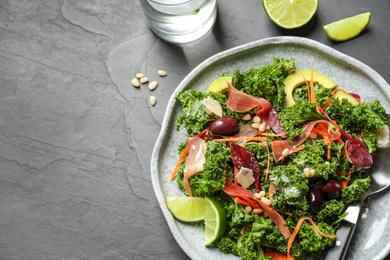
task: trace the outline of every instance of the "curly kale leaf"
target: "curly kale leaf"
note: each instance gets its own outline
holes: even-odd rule
[[[333,245],[335,239],[333,238],[325,237],[319,234],[311,224],[307,222],[303,222],[298,234],[300,242],[299,242],[303,250],[310,252],[311,256],[317,257],[327,248]],[[323,222],[317,222],[316,224],[320,231],[330,236],[335,235],[335,229],[331,226]]]
[[[301,125],[305,122],[322,119],[326,118],[321,114],[316,111],[316,103],[312,103],[308,101],[297,100],[294,106],[285,109],[279,113],[277,117],[279,118],[282,127],[289,136],[288,140],[291,140],[296,137],[300,135],[306,133],[302,129]]]
[[[196,174],[189,179],[190,184],[193,188],[194,192],[196,196],[203,197],[207,195],[211,195],[217,191],[219,191],[224,187],[225,183],[225,169],[230,169],[232,160],[231,161],[231,156],[230,149],[227,143],[221,142],[210,141],[206,143],[207,149],[205,155],[206,161],[203,166],[203,171]]]
[[[272,204],[273,208],[278,209],[282,212],[288,212],[299,218],[307,215],[309,207],[306,197],[309,190],[308,183],[308,179],[304,175],[302,170],[296,165],[284,165],[276,166],[271,168],[269,178],[270,182],[275,183],[274,198]]]
[[[335,228],[339,225],[340,221],[346,216],[342,214],[342,213],[344,209],[344,206],[342,202],[334,199],[326,203],[324,207],[315,215],[314,220],[320,222],[324,222],[330,225]]]
[[[344,197],[344,201],[346,204],[350,204],[358,201],[363,199],[365,190],[366,189],[370,186],[370,181],[371,181],[370,177],[366,177],[368,178],[354,180],[352,184],[348,185],[346,188],[342,189],[342,196]]]
[[[315,81],[314,86],[314,90],[317,102],[321,107],[327,102],[328,98],[332,95],[332,91],[329,89],[322,86],[323,85]],[[308,86],[305,85],[298,87],[293,91],[293,97],[296,102],[296,100],[307,101],[308,99],[308,94],[307,87]]]
[[[360,104],[355,106],[351,104],[344,98],[341,103],[338,99],[333,99],[330,106],[326,108],[326,111],[329,116],[338,123],[341,128],[348,133],[357,137],[360,137],[361,129],[365,130],[363,140],[369,150],[370,153],[375,152],[377,143],[376,132],[377,129],[382,129],[387,122],[385,115],[385,109],[380,104],[378,100],[365,104]]]
[[[233,83],[234,87],[241,91],[251,95],[255,97],[262,97],[268,100],[277,111],[282,110],[283,106],[283,102],[286,95],[284,89],[285,88],[284,81],[285,77],[288,75],[289,71],[281,65],[283,64],[288,68],[295,68],[294,59],[286,59],[274,57],[274,63],[258,68],[251,68],[241,74],[239,70],[234,71]]]

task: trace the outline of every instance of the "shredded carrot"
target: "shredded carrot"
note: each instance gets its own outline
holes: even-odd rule
[[[275,140],[268,143],[271,145],[279,142],[283,142],[280,140]]]
[[[319,134],[324,138],[325,144],[327,147],[330,143],[331,142],[329,133],[326,131],[320,130],[316,128],[313,128],[311,132],[318,134]]]
[[[181,165],[184,161],[189,151],[189,145],[187,145],[181,154],[177,163],[175,167],[171,176],[170,182],[172,182],[175,177],[175,176]]]
[[[296,153],[304,149],[305,147],[305,145],[303,144],[299,146],[294,149],[293,149],[292,153],[289,154],[291,154]]]
[[[324,110],[331,104],[332,100],[330,97],[324,105],[323,108]]]
[[[331,238],[335,238],[337,237],[336,235],[332,236],[326,234],[322,232],[321,232],[312,219],[308,218],[301,218],[298,222],[290,238],[289,239],[287,246],[287,255],[288,259],[293,259],[290,255],[290,250],[294,240],[297,235],[302,224],[305,220],[308,220],[319,234],[325,237]]]
[[[235,137],[237,138],[231,137],[233,138],[229,138],[217,139],[214,141],[218,142],[229,141],[229,142],[246,141],[246,142],[253,141],[264,141],[267,139],[264,137]]]
[[[348,170],[348,176],[349,178],[347,180],[340,183],[341,189],[343,189],[347,187],[351,176],[351,171],[349,167]],[[344,176],[342,172],[340,172],[340,176]]]
[[[285,133],[279,134],[265,133],[261,133],[261,135],[266,136],[279,137],[285,135]]]
[[[337,88],[333,90],[332,95],[333,97],[337,91],[340,91],[350,96],[351,96],[349,93],[344,90],[340,88]],[[366,104],[366,103],[356,99],[356,100],[358,103],[359,104]],[[355,104],[353,102],[349,101],[348,101],[349,103],[355,106]],[[341,99],[340,102],[342,101]]]
[[[273,251],[273,250],[270,249],[268,250],[263,254],[267,257],[271,257],[272,260],[286,260],[288,259],[287,256],[284,255],[278,252]]]
[[[264,144],[267,149],[268,157],[267,164],[267,168],[266,172],[265,181],[267,181],[269,172],[270,164],[270,151],[268,146],[266,142],[264,140],[263,142],[263,146]]]
[[[274,192],[275,184],[273,183],[270,184],[269,193],[269,199],[272,203]]]
[[[287,215],[291,215],[291,214],[287,212],[283,212],[278,209],[273,209],[276,211]]]
[[[239,197],[240,200],[246,202],[247,204],[248,205],[252,207],[253,208],[258,208],[258,207],[254,201],[253,201],[249,198],[245,196],[243,196]],[[237,196],[236,198],[238,198]]]
[[[363,139],[364,135],[364,129],[362,127],[361,132],[361,136]]]
[[[172,182],[175,177],[176,176],[177,172],[184,161],[187,155],[188,155],[189,149],[189,145],[187,145],[180,156],[174,169],[170,179],[170,182]],[[196,137],[200,137],[204,135],[205,133],[209,131],[209,127],[208,127],[202,131],[202,132],[197,135],[196,136]]]
[[[311,95],[310,100],[313,104],[314,102],[315,104],[316,100],[314,89],[313,73],[313,65],[312,63],[311,70],[311,76],[310,85],[311,89],[310,94]]]
[[[311,101],[310,98],[310,88],[308,82],[302,72],[298,70],[288,68],[282,64],[283,67],[288,70],[297,72],[301,74],[301,75],[305,81],[307,87],[308,93],[308,97],[309,101]]]
[[[329,147],[328,150],[327,159],[330,160],[331,158],[331,150]]]

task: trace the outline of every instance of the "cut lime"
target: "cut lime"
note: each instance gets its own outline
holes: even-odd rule
[[[355,16],[343,19],[323,26],[323,28],[326,34],[331,40],[338,41],[343,41],[348,40],[355,37],[359,35],[370,22],[371,15],[370,11],[366,13],[363,13]]]
[[[209,206],[207,201],[203,198],[195,197],[166,197],[166,204],[169,210],[175,218],[183,222],[195,222],[204,220],[206,210]]]
[[[227,82],[232,83],[232,81],[233,77],[229,76],[226,76],[215,79],[211,84],[210,84],[206,91],[207,92],[217,92],[224,93],[227,91],[228,87],[228,86]]]
[[[318,0],[262,0],[263,6],[267,14],[272,21],[280,27],[287,29],[291,29],[298,28],[308,23],[316,12],[318,4]]]
[[[212,197],[205,197],[206,201],[209,205],[209,207],[206,206],[205,223],[205,231],[204,236],[205,240],[204,245],[207,246],[216,241],[220,237],[224,234],[225,230],[226,230],[227,224],[226,212],[223,206],[219,201]]]

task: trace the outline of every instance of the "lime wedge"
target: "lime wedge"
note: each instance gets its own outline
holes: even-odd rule
[[[209,207],[206,206],[205,223],[205,229],[204,236],[205,240],[204,245],[207,246],[211,244],[224,234],[225,230],[226,230],[227,224],[226,212],[223,206],[219,201],[212,197],[205,197],[206,201],[209,205]]]
[[[227,91],[228,87],[228,86],[227,82],[232,83],[232,81],[233,77],[229,76],[226,76],[215,79],[211,84],[210,84],[206,91],[207,92],[217,92],[224,93]]]
[[[287,29],[291,29],[298,28],[308,23],[316,12],[318,4],[318,0],[262,0],[263,6],[269,18],[276,24],[280,27]]]
[[[355,16],[343,19],[323,26],[323,28],[326,34],[331,40],[338,41],[343,41],[348,40],[355,37],[359,35],[370,22],[371,15],[370,11],[366,13],[363,13]]]
[[[209,206],[209,204],[204,198],[194,197],[166,197],[166,204],[169,210],[175,218],[183,222],[195,222],[204,220],[205,216],[206,210]]]

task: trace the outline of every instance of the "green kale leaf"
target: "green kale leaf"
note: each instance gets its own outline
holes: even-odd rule
[[[332,91],[329,89],[322,86],[323,85],[315,81],[314,86],[314,90],[317,102],[322,108],[327,101],[328,99],[332,94]],[[308,93],[306,84],[301,86],[297,87],[293,92],[293,97],[296,102],[296,100],[307,101],[308,99]]]
[[[365,190],[366,189],[370,186],[370,181],[371,181],[370,177],[366,177],[368,178],[354,180],[352,184],[348,185],[346,188],[342,189],[342,196],[344,199],[345,204],[350,204],[358,201],[363,199]]]
[[[321,254],[322,254],[325,249],[333,245],[335,239],[331,238],[325,237],[319,234],[312,225],[308,222],[303,222],[298,234],[300,242],[299,242],[303,250],[310,252],[311,255],[316,258]],[[320,231],[326,234],[331,236],[335,235],[335,229],[329,225],[323,222],[317,222],[316,224]]]
[[[335,228],[336,228],[345,215],[342,214],[344,207],[343,203],[340,201],[333,199],[326,203],[324,207],[315,215],[314,220],[317,222],[324,222],[330,225]]]

